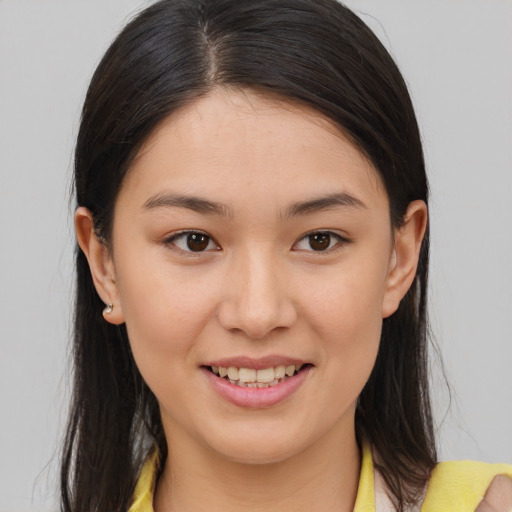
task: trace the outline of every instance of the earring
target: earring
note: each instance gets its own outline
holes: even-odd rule
[[[107,315],[111,313],[113,310],[113,306],[110,302],[109,304],[107,304],[103,311],[103,315]]]

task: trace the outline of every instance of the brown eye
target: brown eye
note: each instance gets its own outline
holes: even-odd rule
[[[342,248],[351,243],[349,239],[340,235],[335,232],[327,230],[328,231],[313,231],[304,235],[293,246],[293,250],[298,251],[323,253],[328,254]]]
[[[331,235],[328,233],[316,233],[309,235],[308,239],[310,247],[315,251],[323,251],[329,248],[331,241]]]
[[[191,251],[198,252],[206,250],[210,242],[210,238],[204,234],[198,233],[192,233],[188,235],[186,240],[187,246]]]
[[[193,253],[209,252],[215,250],[220,250],[220,248],[213,238],[203,232],[197,231],[182,231],[166,239],[164,243],[169,246],[173,246],[184,252]]]

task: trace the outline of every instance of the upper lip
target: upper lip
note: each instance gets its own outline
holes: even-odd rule
[[[309,362],[297,358],[278,355],[271,355],[259,358],[253,358],[245,356],[226,357],[226,358],[211,360],[202,366],[211,366],[228,368],[229,367],[254,369],[257,370],[264,369],[281,365],[287,366],[294,365],[303,365]]]

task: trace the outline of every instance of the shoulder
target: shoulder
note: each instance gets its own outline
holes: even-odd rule
[[[512,477],[512,465],[506,464],[490,464],[472,461],[451,461],[439,463],[435,468],[430,479],[424,502],[421,508],[421,512],[473,512],[481,501],[494,476],[501,474],[505,474]]]

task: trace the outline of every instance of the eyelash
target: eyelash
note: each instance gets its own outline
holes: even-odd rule
[[[214,239],[209,235],[205,232],[200,231],[196,230],[189,230],[187,231],[182,231],[174,234],[164,240],[164,245],[172,245],[179,251],[188,255],[199,255],[204,252],[208,251],[208,246],[213,243],[216,250],[220,250],[220,247]],[[191,247],[188,245],[187,236],[197,236],[204,237],[208,239],[208,243],[204,250],[195,251],[189,248]],[[187,243],[189,250],[179,247],[176,243],[176,241],[182,239]],[[213,249],[209,249],[210,251]]]
[[[205,252],[211,252],[212,248],[208,249],[210,244],[214,244],[216,250],[221,250],[219,244],[209,235],[205,232],[194,230],[186,230],[174,234],[164,240],[164,245],[172,245],[177,250],[188,255],[198,256]],[[309,239],[309,245],[310,249],[298,249],[305,252],[311,252],[319,254],[329,254],[338,250],[352,241],[332,231],[326,230],[318,230],[307,233],[295,242],[292,248],[296,247],[303,241]],[[207,240],[207,244],[203,249],[195,251],[190,248],[188,236],[203,237]],[[311,245],[311,237],[327,237],[328,244],[326,249],[321,250],[315,250]],[[180,247],[176,242],[181,239],[187,244],[188,249]],[[205,243],[205,240],[199,239],[197,241]],[[337,242],[331,246],[334,238]],[[319,243],[326,242],[320,238]]]
[[[298,240],[294,245],[295,248],[301,241],[309,239],[309,243],[310,249],[302,249],[307,252],[312,252],[321,255],[331,254],[331,253],[341,249],[344,246],[352,242],[347,238],[342,236],[332,231],[326,230],[318,230],[307,233]],[[324,250],[316,250],[312,248],[311,243],[311,237],[315,236],[328,236],[328,247]],[[337,241],[331,246],[334,238]]]

